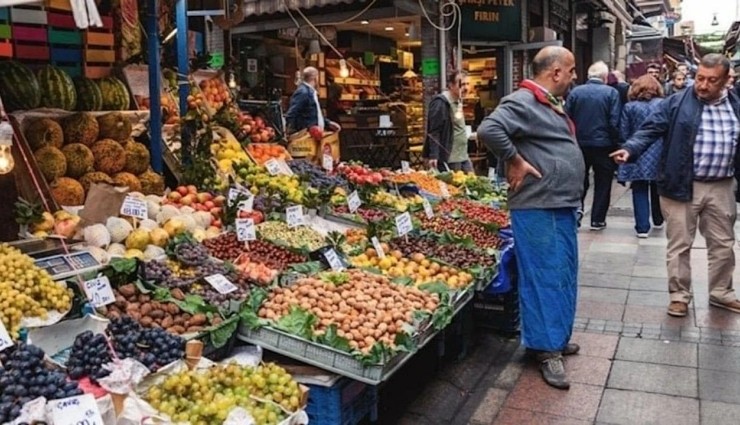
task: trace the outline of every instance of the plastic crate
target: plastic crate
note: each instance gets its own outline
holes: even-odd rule
[[[518,297],[518,292],[516,288],[504,294],[491,295],[484,293],[477,293],[473,302],[473,313],[476,326],[506,333],[517,333],[520,328],[520,313]]]
[[[330,387],[309,384],[309,392],[308,403],[305,410],[309,417],[309,423],[313,425],[356,425],[369,415],[371,420],[375,422],[377,414],[377,387],[346,378],[341,378]]]

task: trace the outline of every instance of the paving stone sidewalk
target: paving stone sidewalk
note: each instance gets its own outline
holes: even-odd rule
[[[615,184],[607,228],[600,233],[582,229],[579,234],[581,260],[578,307],[574,338],[582,347],[580,355],[568,357],[566,366],[572,385],[569,391],[553,390],[542,381],[537,368],[525,355],[517,340],[479,331],[475,335],[475,345],[462,360],[439,363],[436,373],[422,367],[412,374],[402,374],[381,390],[381,406],[404,405],[400,413],[394,415],[393,407],[380,411],[380,423],[422,424],[667,424],[674,425],[687,424],[720,425],[740,423],[740,315],[708,306],[706,242],[698,235],[692,254],[694,300],[686,318],[672,318],[665,313],[668,303],[665,263],[665,236],[663,230],[653,230],[648,239],[637,239],[633,227],[630,191]],[[739,269],[734,276],[740,282]]]

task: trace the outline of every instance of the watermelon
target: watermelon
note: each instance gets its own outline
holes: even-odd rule
[[[103,95],[103,109],[109,111],[129,110],[130,105],[130,98],[128,90],[123,82],[115,77],[107,77],[97,80],[97,82]]]
[[[74,84],[70,76],[66,72],[59,68],[48,65],[38,71],[37,76],[41,92],[41,99],[40,106],[44,107],[61,109],[69,111],[75,110],[77,102],[77,95]]]
[[[39,107],[40,101],[40,90],[38,80],[32,71],[24,65],[18,62],[12,61],[2,61],[0,64],[0,97],[7,112],[32,109]]]
[[[99,85],[93,80],[82,77],[75,79],[74,83],[77,94],[77,110],[82,111],[99,111],[103,110],[103,97]]]

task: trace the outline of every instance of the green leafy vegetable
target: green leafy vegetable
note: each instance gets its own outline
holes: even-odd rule
[[[313,327],[317,320],[316,316],[301,308],[293,306],[288,314],[280,318],[275,322],[275,326],[279,329],[294,335],[310,340],[312,339],[313,331]]]
[[[349,344],[349,340],[345,338],[338,335],[336,330],[338,329],[336,324],[332,324],[326,329],[325,333],[315,340],[320,343],[342,351],[349,352],[353,351]]]
[[[211,344],[215,348],[219,348],[225,345],[232,336],[236,330],[239,323],[239,316],[235,316],[220,324],[214,329],[209,332],[209,336]]]

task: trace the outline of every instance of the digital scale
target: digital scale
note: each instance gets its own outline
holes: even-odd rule
[[[79,250],[71,251],[66,255],[61,239],[56,238],[40,239],[24,240],[11,243],[11,245],[19,249],[24,253],[35,259],[34,264],[38,267],[47,271],[55,281],[61,280],[84,273],[96,271],[102,267],[100,263],[86,250]],[[74,246],[81,244],[81,241],[71,240],[66,240],[65,243],[68,249]]]

